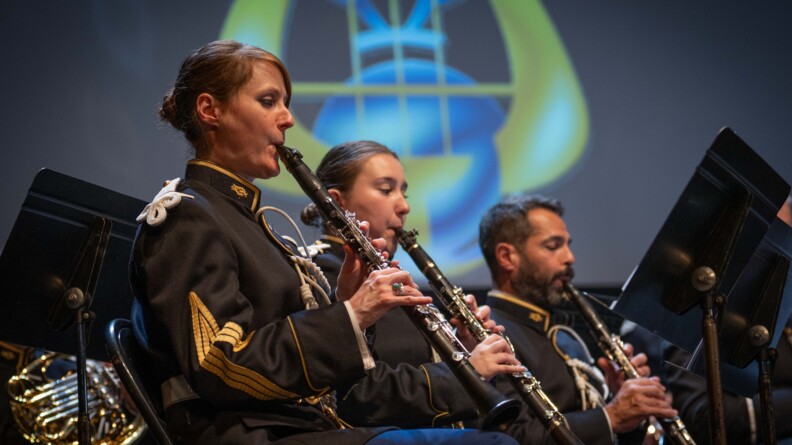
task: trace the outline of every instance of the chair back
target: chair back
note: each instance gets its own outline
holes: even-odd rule
[[[118,318],[113,320],[107,325],[105,343],[112,363],[126,390],[132,399],[155,439],[162,445],[169,445],[173,444],[166,431],[161,409],[159,388],[152,381],[144,352],[137,341],[130,320]]]

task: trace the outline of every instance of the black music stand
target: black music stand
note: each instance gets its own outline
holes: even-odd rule
[[[127,273],[132,241],[136,228],[135,218],[146,204],[142,201],[44,168],[36,175],[0,258],[0,281],[3,285],[3,309],[0,313],[0,340],[77,356],[79,407],[79,444],[91,443],[87,401],[86,358],[107,361],[103,341],[90,343],[90,337],[102,339],[103,329],[109,320],[121,317],[128,318],[131,309],[132,295]],[[73,325],[77,326],[77,338],[61,333]]]
[[[775,266],[775,276],[760,273],[750,262],[774,220],[777,212],[789,193],[791,187],[730,129],[725,128],[719,134],[708,151],[643,259],[624,287],[622,294],[614,309],[617,313],[639,324],[688,351],[694,351],[703,341],[711,419],[710,428],[713,444],[725,443],[717,317],[728,315],[734,323],[721,323],[721,334],[729,338],[742,338],[752,326],[736,322],[755,319],[756,294],[743,292],[746,287],[756,291],[756,283],[776,280],[767,286],[764,311],[762,323],[771,319],[767,337],[776,341],[780,335],[776,330],[785,276],[782,257]],[[729,352],[729,360],[743,361],[755,347]]]
[[[759,392],[761,406],[763,443],[776,444],[774,413],[772,403],[772,371],[776,353],[773,347],[779,340],[783,325],[792,312],[792,272],[789,267],[792,256],[792,228],[777,217],[730,292],[729,301],[723,308],[719,329],[719,347],[722,359],[720,369],[723,386],[746,397],[750,397]],[[706,356],[702,342],[687,365],[688,369],[700,375],[706,375]]]

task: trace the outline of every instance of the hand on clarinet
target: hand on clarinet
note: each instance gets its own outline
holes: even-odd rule
[[[338,301],[349,301],[361,329],[365,329],[373,324],[393,307],[429,304],[433,301],[430,297],[424,296],[413,281],[409,272],[393,267],[381,270],[376,270],[369,273],[368,268],[357,256],[350,247],[344,245],[345,258],[339,274],[336,296]],[[379,250],[385,247],[385,239],[379,238],[370,241]],[[368,222],[361,222],[360,227],[364,233],[368,233]],[[387,259],[387,252],[383,252],[383,256]]]
[[[658,418],[672,418],[677,415],[677,411],[673,409],[665,394],[665,389],[658,377],[641,377],[641,378],[626,380],[610,402],[604,408],[609,417],[614,433],[625,433],[633,430],[639,426],[650,416],[654,416]]]
[[[618,364],[603,357],[597,359],[597,364],[603,372],[611,394],[618,392],[625,380],[625,375]],[[623,350],[640,377],[650,377],[651,370],[648,364],[648,357],[643,353],[633,356],[634,350],[632,344],[626,343]]]
[[[491,335],[479,344],[472,333],[455,318],[451,318],[450,322],[457,328],[457,337],[460,341],[471,354],[469,361],[478,372],[488,381],[498,374],[507,374],[523,372],[524,368],[515,357],[507,341],[499,335]],[[503,332],[505,328],[490,318],[491,310],[487,305],[478,306],[474,296],[469,294],[465,296],[465,302],[485,329],[489,330],[495,334]]]
[[[490,318],[491,310],[487,305],[478,306],[475,298],[472,294],[465,295],[465,302],[477,319],[485,329],[489,330],[494,333],[500,333],[505,330],[503,326],[497,325],[495,321]],[[468,351],[472,351],[478,343],[478,339],[456,318],[452,317],[449,321],[457,330],[456,336]]]
[[[498,335],[491,335],[479,344],[471,351],[471,355],[469,361],[480,375],[489,381],[498,374],[505,374],[522,373],[525,369],[516,358],[511,350],[507,341],[502,337]]]
[[[350,298],[360,287],[369,275],[368,267],[364,264],[348,245],[344,245],[343,248],[345,255],[338,277],[336,289],[336,301],[344,301]],[[371,240],[374,247],[380,250],[384,247],[384,240],[380,239]],[[369,222],[363,221],[359,223],[361,231],[367,235],[369,228]],[[387,252],[383,252],[383,256],[387,257]]]

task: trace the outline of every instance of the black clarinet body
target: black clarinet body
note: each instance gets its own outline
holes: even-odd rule
[[[450,324],[434,306],[430,305],[402,306],[408,317],[449,367],[475,404],[483,420],[483,428],[490,430],[502,430],[509,426],[519,415],[520,406],[519,401],[506,398],[484,379],[475,369],[468,359],[470,354],[456,337]],[[335,201],[318,178],[302,160],[302,155],[295,149],[279,145],[278,152],[283,163],[296,180],[302,189],[317,207],[331,230],[351,248],[371,271],[389,268],[390,264],[372,244],[370,239],[362,232],[354,215],[342,209]]]
[[[566,294],[583,318],[605,356],[616,363],[623,371],[627,379],[633,379],[641,377],[624,352],[623,343],[618,335],[612,334],[583,294],[575,288],[572,284],[567,282],[565,286]],[[671,419],[658,419],[665,432],[675,445],[695,445],[696,443],[680,418],[677,416]]]
[[[427,253],[417,242],[417,232],[413,230],[399,232],[399,242],[425,276],[434,292],[449,314],[457,319],[471,332],[479,343],[484,340],[493,333],[486,329],[467,305],[464,299],[464,293],[461,288],[452,285]],[[517,392],[532,411],[542,422],[556,443],[562,445],[583,444],[569,428],[564,417],[542,389],[539,381],[528,371],[520,373],[505,375]],[[507,336],[504,337],[514,352],[514,348]]]

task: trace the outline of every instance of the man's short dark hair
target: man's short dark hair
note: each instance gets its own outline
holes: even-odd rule
[[[502,242],[518,246],[525,242],[532,233],[533,229],[528,222],[527,217],[528,212],[537,208],[543,208],[562,216],[564,211],[560,201],[539,195],[515,194],[508,197],[491,207],[481,220],[479,228],[479,244],[493,280],[498,267],[495,257],[495,246]]]

